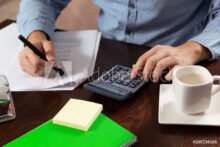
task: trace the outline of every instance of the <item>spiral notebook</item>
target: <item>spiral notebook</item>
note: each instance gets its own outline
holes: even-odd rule
[[[137,142],[137,137],[133,134],[122,127],[101,113],[98,117],[87,132],[67,127],[54,124],[53,124],[52,120],[49,121],[35,129],[13,141],[4,146],[7,147],[18,147],[22,146],[31,147],[67,147],[74,147],[72,146],[81,147],[86,147],[90,146],[101,147],[126,146],[130,146]]]

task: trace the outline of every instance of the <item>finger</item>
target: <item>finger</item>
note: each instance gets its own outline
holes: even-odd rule
[[[135,68],[136,65],[134,63],[132,66],[132,69]]]
[[[165,77],[166,80],[171,81],[172,80],[173,72],[176,68],[182,66],[180,65],[175,65],[169,72]]]
[[[20,59],[19,62],[21,66],[22,71],[23,71],[30,75],[35,76],[40,76],[44,73],[44,69],[42,68],[38,68],[35,66],[33,66],[31,62],[27,56],[23,55],[22,55],[18,58]]]
[[[131,73],[130,78],[133,79],[137,76],[141,69],[137,69],[135,63],[132,67],[132,69]]]
[[[133,79],[137,76],[138,73],[136,73],[136,70],[133,70],[137,67],[136,66],[135,64],[132,65],[132,69],[131,73],[130,78]]]
[[[147,60],[144,68],[143,73],[144,78],[146,81],[149,80],[151,74],[157,63],[162,59],[167,57],[168,55],[168,53],[166,52],[161,52],[159,55],[159,53],[155,55],[154,55]]]
[[[45,63],[45,61],[43,60],[31,50],[29,49],[25,49],[25,54],[29,60],[29,61],[32,65],[33,67],[38,68],[43,68]]]
[[[155,68],[153,73],[153,77],[154,81],[158,82],[156,81],[158,81],[160,76],[164,70],[171,66],[173,66],[177,64],[177,60],[174,58],[170,56],[168,57],[163,59],[158,62]]]
[[[42,76],[45,72],[44,68],[41,68],[37,69],[37,72],[33,74],[36,74],[33,76]]]
[[[144,55],[140,56],[136,63],[134,67],[136,68],[133,68],[131,74],[131,78],[135,78],[140,71],[141,70],[142,70],[148,57],[152,56],[155,52],[156,54],[156,50],[157,49],[153,48],[151,49],[143,54]]]
[[[27,73],[26,69],[25,65],[26,67],[25,63],[27,59],[26,60],[27,57],[22,53],[20,53],[19,56],[19,64],[22,70],[23,71]]]
[[[47,60],[53,62],[55,62],[56,58],[55,60],[55,49],[54,45],[51,41],[43,40],[42,42],[43,46],[46,56]]]
[[[35,71],[34,70],[32,65],[28,59],[28,58],[29,57],[25,56],[21,59],[23,60],[20,60],[20,65],[22,65],[22,70],[28,74],[31,75],[33,75],[33,72],[37,72]]]
[[[29,59],[28,57],[25,63],[26,70],[29,75],[36,76],[41,76],[44,72],[44,68],[43,67],[39,67],[33,66],[30,60]]]

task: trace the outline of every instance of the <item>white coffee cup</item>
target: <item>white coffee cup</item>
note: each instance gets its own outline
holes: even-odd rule
[[[179,67],[174,70],[173,75],[172,88],[175,96],[176,104],[177,108],[182,112],[186,114],[194,114],[204,112],[208,109],[210,105],[211,97],[213,95],[218,91],[220,90],[220,85],[218,85],[218,87],[212,90],[213,82],[216,80],[220,81],[220,76],[212,76],[209,71],[205,68],[201,66],[194,65],[192,66],[185,66]]]

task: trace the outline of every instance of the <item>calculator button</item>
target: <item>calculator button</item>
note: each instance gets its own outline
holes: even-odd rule
[[[142,81],[143,80],[143,76],[139,76],[139,74],[134,80],[138,81]]]
[[[117,78],[112,78],[112,82],[118,81],[117,80]]]
[[[116,74],[115,73],[112,77],[113,82],[114,81],[118,79],[120,77]]]
[[[123,71],[129,71],[129,69],[127,68],[122,68]]]
[[[112,84],[112,81],[110,80],[109,80],[104,83],[111,84]]]
[[[120,84],[123,82],[121,80],[117,80],[117,81],[114,82]]]
[[[109,75],[111,77],[113,73],[112,72],[113,71],[108,72],[107,75]]]
[[[132,81],[131,84],[136,85],[138,85],[140,83],[136,81]]]
[[[133,83],[137,85],[140,84],[143,80],[135,80],[135,83]],[[136,84],[136,83],[137,83],[138,84]]]
[[[129,83],[133,80],[129,78],[128,78],[123,81]]]
[[[144,80],[137,80],[138,81],[136,81],[138,85],[140,83]]]
[[[120,68],[122,67],[118,66],[113,70],[116,71],[120,71],[122,69]]]
[[[107,81],[113,82],[112,78],[111,78]]]
[[[126,77],[122,76],[121,75],[120,80],[125,81]]]
[[[137,86],[131,83],[130,85],[129,83],[129,87],[134,88]]]
[[[130,83],[127,82],[122,82],[122,85],[126,86]]]
[[[122,76],[126,74],[126,71],[121,70],[117,73],[121,74],[119,75]]]
[[[119,72],[113,71],[112,72],[112,76],[119,74],[117,73]]]
[[[143,73],[141,71],[138,75],[139,77],[143,77]]]
[[[127,79],[125,78],[130,78],[130,74],[127,73],[123,75],[124,78]]]
[[[103,76],[104,81],[105,80],[109,79],[109,75],[104,75],[106,76]]]

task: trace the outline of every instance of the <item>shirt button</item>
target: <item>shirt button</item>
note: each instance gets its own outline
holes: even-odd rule
[[[130,3],[129,5],[131,8],[135,8],[135,4],[134,3]]]
[[[127,29],[126,32],[126,34],[130,35],[132,32],[130,29]]]

